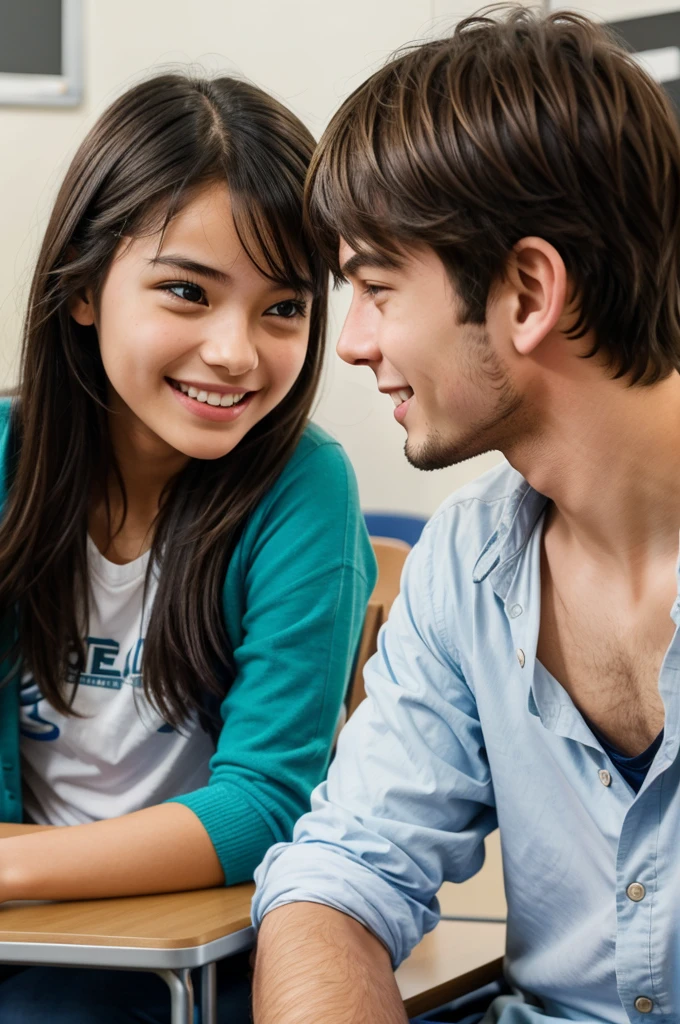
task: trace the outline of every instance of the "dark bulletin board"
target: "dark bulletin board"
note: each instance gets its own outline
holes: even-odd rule
[[[670,47],[680,47],[680,9],[678,11],[634,18],[610,23],[611,27],[621,36],[633,52],[661,50]],[[663,80],[663,86],[669,94],[680,112],[680,79]]]
[[[47,75],[62,75],[62,0],[0,0],[0,73]]]

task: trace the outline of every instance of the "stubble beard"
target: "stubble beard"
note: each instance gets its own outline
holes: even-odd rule
[[[441,432],[433,430],[419,447],[414,447],[407,438],[404,448],[405,459],[416,469],[430,471],[448,468],[490,451],[498,450],[506,452],[527,428],[524,399],[514,386],[506,370],[491,347],[487,336],[484,332],[479,341],[475,359],[463,376],[481,390],[496,394],[496,399],[490,413],[481,421],[470,426],[465,433],[454,438],[445,437]]]

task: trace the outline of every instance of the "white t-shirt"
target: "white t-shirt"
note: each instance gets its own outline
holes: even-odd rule
[[[209,780],[209,761],[214,749],[213,741],[194,719],[177,732],[167,725],[143,695],[140,672],[143,641],[156,589],[156,579],[150,579],[144,608],[144,583],[150,552],[128,564],[117,565],[104,558],[88,536],[88,565],[90,581],[90,612],[86,670],[81,674],[73,707],[82,717],[63,716],[44,700],[30,675],[22,679],[20,721],[24,810],[27,819],[42,824],[71,825],[119,816],[204,786]]]

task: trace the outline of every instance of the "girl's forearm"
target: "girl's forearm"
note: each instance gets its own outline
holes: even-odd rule
[[[0,823],[0,839],[11,838],[22,835],[32,834],[36,832],[43,831],[56,827],[57,826],[32,824],[4,823]]]
[[[224,874],[208,834],[195,814],[184,805],[171,803],[156,806],[117,818],[90,824],[31,831],[0,840],[0,900],[32,899],[65,900],[136,895],[214,887],[224,883]]]

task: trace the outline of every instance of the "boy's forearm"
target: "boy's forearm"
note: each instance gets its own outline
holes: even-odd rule
[[[294,903],[279,908],[268,914],[261,925],[256,952],[253,998],[255,1024],[366,1024],[406,1024],[407,1019],[386,949],[373,935],[352,918],[326,906],[310,903]]]

